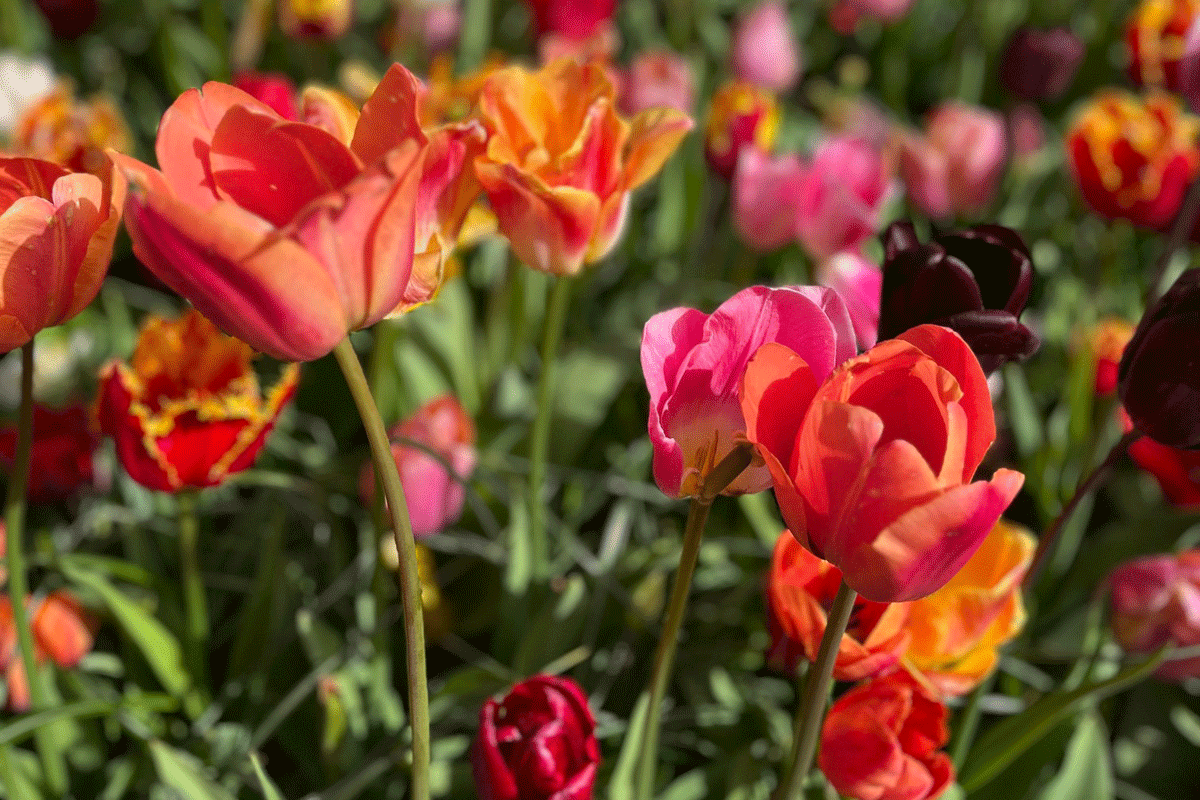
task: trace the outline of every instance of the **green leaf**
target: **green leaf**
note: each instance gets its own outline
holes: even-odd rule
[[[22,739],[41,727],[59,719],[80,719],[88,717],[105,716],[112,713],[117,707],[111,702],[92,699],[60,706],[20,717],[0,728],[0,746],[6,746]]]
[[[157,773],[163,784],[172,789],[188,800],[235,800],[234,796],[207,776],[201,763],[191,754],[177,750],[158,740],[151,740],[149,746]]]
[[[1004,367],[1005,395],[1010,421],[1010,425],[1018,451],[1026,459],[1044,444],[1044,433],[1041,416],[1034,399],[1023,370],[1014,363]]]
[[[1068,745],[1062,767],[1054,779],[1047,785],[1039,796],[1040,800],[1111,800],[1114,794],[1113,772],[1105,726],[1097,714],[1091,712],[1081,719]]]
[[[18,751],[14,751],[7,747],[0,747],[0,784],[5,790],[7,800],[41,800],[42,796],[21,763],[21,755],[30,755]]]
[[[1011,716],[993,727],[981,736],[972,750],[959,777],[959,782],[968,793],[986,784],[1000,774],[1015,758],[1042,739],[1055,725],[1077,710],[1084,701],[1098,701],[1130,687],[1149,676],[1164,659],[1167,649],[1163,648],[1147,660],[1126,669],[1110,679],[1081,687],[1069,692],[1058,692],[1044,696],[1020,714]]]
[[[639,697],[629,721],[615,768],[608,782],[608,800],[632,800],[636,795],[637,772],[642,752],[642,742],[649,702],[649,694],[644,691]]]
[[[249,757],[257,778],[263,795],[266,800],[283,800],[283,796],[264,770],[257,754],[252,752]]]

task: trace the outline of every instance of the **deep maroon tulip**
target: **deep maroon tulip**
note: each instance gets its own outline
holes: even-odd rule
[[[1192,450],[1200,449],[1200,269],[1192,269],[1183,273],[1167,293],[1144,315],[1124,352],[1118,370],[1118,389],[1121,400],[1135,427],[1153,439],[1170,447]]]
[[[957,232],[935,235],[930,243],[920,244],[911,222],[893,222],[883,234],[885,249],[878,339],[890,339],[915,326],[930,323],[952,328],[970,345],[986,374],[1008,361],[1022,359],[1037,351],[1039,337],[1017,319],[1028,300],[1033,274],[1029,250],[1017,232],[999,225],[979,225]]]
[[[503,700],[488,699],[481,710],[479,732],[471,754],[475,782],[480,800],[590,800],[600,756],[599,746],[594,734],[595,722],[582,689],[569,678],[538,674],[515,686]]]
[[[98,17],[100,8],[98,0],[35,0],[37,6],[46,19],[55,38],[69,40],[77,38],[90,29]]]
[[[1020,27],[1009,39],[1004,51],[1000,67],[1000,79],[1005,88],[1020,98],[1031,101],[1052,100],[1062,95],[1070,85],[1085,54],[1085,44],[1067,28],[1055,28],[1044,30]]]

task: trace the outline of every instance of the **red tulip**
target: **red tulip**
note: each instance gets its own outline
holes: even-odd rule
[[[27,496],[34,503],[50,503],[67,499],[82,487],[91,485],[93,481],[93,454],[99,438],[90,428],[88,412],[81,406],[74,406],[59,410],[40,405],[34,406],[31,463]],[[10,467],[14,458],[17,436],[15,427],[0,428],[0,465]]]

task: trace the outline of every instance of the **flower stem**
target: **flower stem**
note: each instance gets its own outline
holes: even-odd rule
[[[8,575],[8,591],[17,632],[18,647],[30,692],[31,708],[35,711],[44,709],[44,696],[42,683],[36,667],[34,645],[26,601],[28,590],[24,552],[24,523],[33,434],[33,399],[34,343],[31,341],[21,348],[21,399],[18,423],[18,435],[12,470],[10,475],[4,513],[6,532],[6,555]]]
[[[555,281],[547,304],[541,353],[541,371],[538,384],[536,413],[530,442],[530,466],[528,491],[530,544],[532,567],[532,577],[536,580],[545,580],[549,574],[549,544],[547,535],[544,490],[551,424],[554,410],[557,352],[564,328],[573,283],[572,279],[560,277]]]
[[[642,758],[638,775],[638,796],[642,800],[650,800],[653,794],[653,784],[657,759],[657,748],[660,729],[661,705],[671,671],[679,634],[687,603],[691,580],[696,566],[704,528],[711,506],[716,497],[745,470],[751,461],[752,451],[749,445],[740,445],[719,462],[704,479],[699,495],[691,500],[685,529],[683,546],[655,655],[650,687],[650,696],[643,737]]]
[[[199,524],[196,507],[196,492],[186,489],[176,494],[180,567],[183,584],[188,640],[195,682],[199,685],[205,680],[209,623],[205,590],[199,567],[197,548],[199,533]]]
[[[1113,466],[1124,455],[1130,444],[1143,434],[1135,429],[1127,433],[1115,443],[1103,462],[1099,465],[1076,487],[1075,492],[1039,539],[1030,567],[1025,576],[1022,585],[1028,587],[1034,584],[1054,543],[1077,506],[1089,493],[1106,479]]]
[[[970,694],[965,705],[955,721],[952,739],[948,749],[956,771],[960,770],[975,738],[982,714],[982,700],[994,683],[997,671],[993,670]]]
[[[430,732],[424,632],[420,586],[414,538],[398,471],[382,420],[357,355],[347,337],[336,346],[333,352],[344,375],[366,430],[375,467],[380,476],[399,556],[399,572],[406,639],[406,646],[409,713],[412,739],[411,796],[416,800],[429,800]]]
[[[1200,175],[1192,183],[1182,203],[1168,235],[1167,243],[1156,261],[1145,307],[1149,308],[1161,294],[1160,286],[1174,254],[1185,244],[1200,214]]]
[[[843,580],[828,614],[825,631],[814,663],[808,673],[803,697],[796,715],[793,747],[779,795],[780,800],[800,800],[803,796],[803,783],[810,769],[816,749],[839,645],[847,627],[857,595]]]

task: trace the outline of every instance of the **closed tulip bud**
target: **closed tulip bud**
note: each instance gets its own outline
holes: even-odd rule
[[[712,97],[705,132],[705,155],[710,166],[727,180],[732,178],[741,153],[752,146],[765,153],[772,149],[778,130],[780,113],[775,99],[770,93],[745,82],[729,82],[719,87]]]
[[[1168,644],[1183,648],[1200,645],[1200,550],[1192,549],[1176,555],[1158,555],[1138,558],[1119,566],[1108,579],[1111,595],[1112,630],[1117,640],[1126,651],[1137,654],[1148,654]],[[1200,675],[1200,656],[1190,658],[1165,660],[1154,673],[1165,680],[1179,681]]]
[[[913,203],[926,215],[936,218],[979,212],[991,202],[1003,173],[1008,153],[1004,118],[991,110],[950,101],[936,109],[928,117],[923,135],[910,135],[903,141],[900,159],[900,171]]]
[[[951,233],[935,235],[928,244],[920,244],[911,222],[893,222],[884,233],[885,254],[879,324],[880,339],[894,338],[906,330],[926,323],[945,326],[956,331],[972,349],[986,375],[1007,361],[1023,359],[1035,352],[1040,343],[1036,334],[1018,320],[1032,287],[1033,269],[1028,248],[1017,232],[999,225],[981,225]]]
[[[818,764],[831,785],[841,795],[858,800],[930,800],[939,796],[954,780],[954,768],[948,755],[940,749],[948,743],[947,710],[943,704],[930,697],[905,672],[897,672],[857,686],[834,702],[822,727]]]
[[[1082,40],[1067,28],[1040,29],[1023,27],[1013,33],[1005,46],[1000,65],[1000,80],[1007,90],[1021,99],[1032,101],[1052,100],[1061,96],[1070,85],[1085,54],[1085,46]]]
[[[600,750],[595,734],[595,720],[588,706],[587,696],[576,682],[566,677],[536,675],[518,684],[501,700],[489,699],[481,709],[479,732],[471,753],[474,779],[480,800],[590,800],[600,758]]]
[[[785,5],[777,0],[763,0],[741,18],[734,33],[731,49],[731,56],[733,71],[738,80],[745,81],[775,92],[784,92],[792,88],[801,76],[802,64],[797,41],[792,29]]]
[[[68,592],[60,590],[50,593],[38,602],[27,595],[24,605],[31,618],[30,626],[33,637],[35,662],[40,664],[50,660],[63,669],[73,669],[93,647],[94,632],[98,626],[96,618],[86,611],[74,596]],[[7,707],[14,712],[27,711],[30,705],[30,689],[22,660],[17,648],[17,635],[10,596],[4,594],[0,599],[0,671],[4,672],[7,694]]]
[[[1136,85],[1159,87],[1174,91],[1180,87],[1180,60],[1185,51],[1184,42],[1188,29],[1196,18],[1200,4],[1193,0],[1143,0],[1131,15],[1126,24],[1125,37],[1129,58],[1129,76]]]
[[[758,250],[767,251],[779,248],[796,240],[797,232],[798,200],[802,193],[808,173],[807,166],[796,153],[771,157],[752,146],[742,150],[732,182],[732,210],[734,227],[744,242]]]
[[[1123,406],[1137,429],[1160,443],[1171,447],[1191,450],[1200,449],[1200,269],[1192,269],[1183,273],[1157,303],[1144,314],[1124,352],[1118,370],[1118,390]]]
[[[1072,171],[1083,198],[1094,212],[1108,219],[1125,219],[1144,228],[1163,229],[1171,223],[1181,205],[1188,186],[1200,165],[1196,144],[1200,123],[1196,118],[1183,112],[1178,101],[1164,94],[1153,93],[1143,99],[1123,91],[1107,90],[1093,98],[1076,117],[1067,135],[1067,148]]]
[[[280,27],[286,35],[294,39],[316,39],[329,41],[339,38],[348,31],[353,21],[354,13],[354,0],[279,0],[279,19]]]

